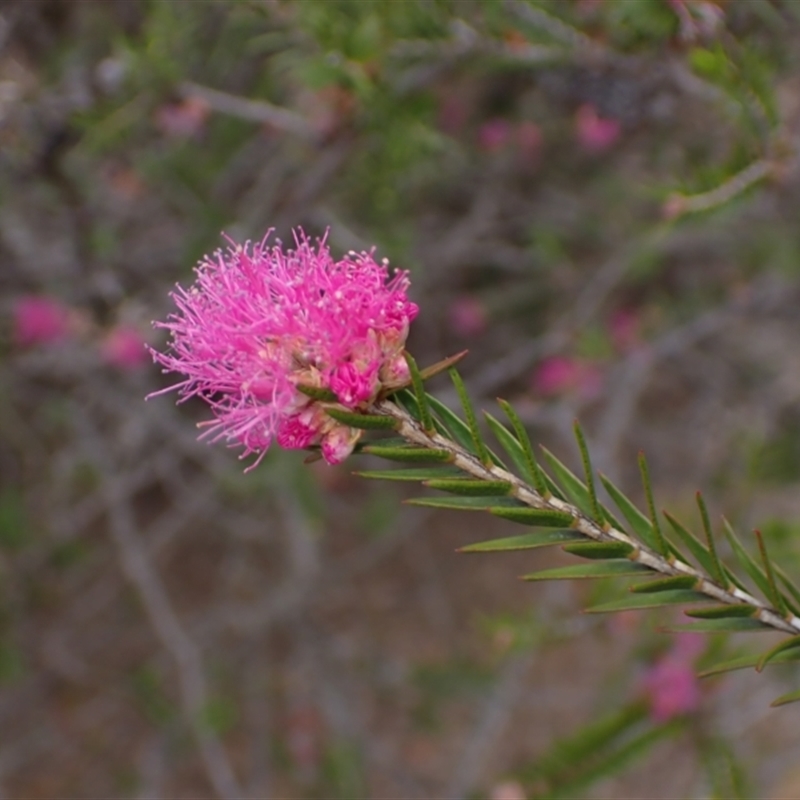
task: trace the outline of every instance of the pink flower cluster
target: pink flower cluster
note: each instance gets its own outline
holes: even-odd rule
[[[223,438],[244,447],[243,456],[259,452],[258,463],[274,439],[284,448],[300,449],[319,444],[327,463],[338,463],[351,453],[361,432],[336,422],[325,413],[325,405],[298,390],[298,385],[331,391],[341,405],[350,410],[367,409],[384,385],[399,385],[409,377],[403,352],[410,324],[419,310],[405,295],[410,282],[403,271],[390,276],[386,262],[376,264],[371,253],[350,253],[338,262],[332,258],[324,237],[314,248],[302,231],[297,231],[294,250],[266,244],[271,231],[260,244],[232,245],[201,262],[196,269],[197,281],[188,290],[180,287],[172,294],[179,312],[157,326],[172,332],[171,352],[153,352],[155,360],[171,371],[183,373],[186,378],[175,386],[184,399],[197,395],[210,405],[215,418],[204,424],[212,441]]]

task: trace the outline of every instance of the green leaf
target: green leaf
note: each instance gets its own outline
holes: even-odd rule
[[[600,479],[609,495],[639,539],[653,549],[659,552],[657,539],[653,531],[653,525],[641,511],[604,475],[600,474]]]
[[[624,766],[637,759],[641,759],[646,751],[662,739],[674,737],[677,731],[681,728],[682,720],[677,718],[655,727],[646,727],[643,731],[605,751],[599,757],[589,761],[575,778],[568,780],[565,789],[556,796],[563,800],[589,796],[588,787],[599,779],[617,774]]]
[[[787,611],[787,606],[785,601],[777,586],[772,566],[766,549],[766,545],[762,533],[756,529],[755,534],[770,591],[768,597],[775,607],[782,615],[786,615]]]
[[[560,528],[571,527],[573,520],[572,515],[561,511],[526,507],[493,507],[488,510],[496,516],[526,525],[544,527]],[[581,539],[587,538],[581,535]]]
[[[622,742],[629,741],[631,731],[638,729],[648,710],[643,703],[634,703],[615,710],[610,714],[579,728],[578,732],[565,739],[557,740],[535,763],[523,766],[519,773],[522,781],[536,783],[546,782],[549,787],[558,786],[560,790],[566,782],[572,791],[579,784],[585,772],[593,772],[598,762],[603,767],[611,752]],[[544,797],[565,796],[549,791]],[[570,797],[583,796],[571,791]]]
[[[630,592],[643,594],[685,589],[692,589],[696,587],[698,579],[690,575],[683,575],[679,576],[672,576],[654,579],[642,584],[637,584],[628,588]]]
[[[335,420],[353,428],[362,429],[396,429],[400,423],[391,416],[359,414],[341,409],[329,408],[324,409],[328,415]]]
[[[407,446],[389,446],[382,444],[369,444],[364,447],[362,452],[390,460],[405,462],[436,462],[447,463],[452,461],[453,457],[449,451],[441,449]]]
[[[430,432],[434,429],[427,397],[422,378],[415,360],[408,351],[404,351],[403,354],[408,365],[412,384],[420,415],[420,422],[423,428],[426,432]]]
[[[553,497],[560,499],[566,502],[567,499],[564,492],[550,476],[543,472],[544,477],[547,488],[548,494]]]
[[[464,474],[461,470],[455,467],[443,466],[425,467],[417,468],[359,471],[352,473],[362,478],[383,480],[406,481],[422,481],[443,477],[456,477]]]
[[[527,476],[528,468],[523,449],[519,443],[505,427],[489,413],[484,411],[484,417],[501,445],[510,458],[514,465],[518,474],[523,477]],[[539,492],[546,497],[546,493]]]
[[[392,394],[390,399],[410,414],[415,420],[420,421],[420,412],[419,405],[412,391],[408,389],[401,389]]]
[[[474,447],[474,451],[483,464],[489,465],[491,461],[489,454],[478,427],[475,412],[462,378],[456,369],[453,368],[449,370],[449,374],[453,383],[462,405]]]
[[[580,453],[585,476],[588,497],[593,519],[600,521],[604,521],[604,516],[601,511],[597,498],[596,490],[594,482],[594,475],[587,443],[582,429],[577,420],[574,420],[573,429]]]
[[[510,421],[516,435],[517,443],[523,454],[523,467],[520,474],[526,474],[541,495],[545,497],[548,491],[545,477],[536,459],[527,431],[516,412],[508,402],[498,398],[498,403]],[[487,421],[491,418],[497,425],[507,431],[501,423],[487,414]]]
[[[714,619],[752,617],[754,613],[758,610],[756,606],[745,604],[734,604],[732,605],[721,605],[695,609],[691,609],[684,612],[687,616],[703,619]]]
[[[512,488],[512,483],[505,481],[488,481],[460,478],[451,479],[438,477],[433,479],[426,480],[423,485],[430,488],[462,495],[483,496],[501,496],[509,494]]]
[[[606,717],[582,727],[568,739],[557,741],[532,765],[523,767],[517,773],[523,782],[541,786],[542,790],[536,792],[536,797],[545,797],[549,800],[584,798],[593,795],[592,788],[597,781],[615,774],[634,759],[641,759],[647,750],[661,740],[675,735],[686,724],[681,718],[656,726],[649,722],[646,703],[634,702]]]
[[[562,547],[566,552],[583,558],[594,559],[601,559],[624,558],[634,551],[634,547],[628,543],[611,541],[607,542],[585,541],[581,543],[568,545]]]
[[[757,654],[749,654],[715,664],[703,669],[697,676],[702,678],[725,673],[727,672],[756,667],[763,657],[763,655]],[[782,652],[771,659],[765,666],[786,663],[791,663],[800,661],[800,653],[796,650],[790,650]]]
[[[558,459],[546,448],[542,447],[543,453],[555,476],[556,482],[562,487],[568,498],[572,502],[589,518],[594,518],[589,493],[586,486]]]
[[[427,400],[434,412],[439,418],[455,441],[467,450],[473,452],[473,444],[471,435],[468,427],[465,422],[458,417],[451,409],[432,395],[428,395]]]
[[[298,391],[315,400],[327,402],[337,402],[338,398],[336,394],[329,389],[321,387],[308,386],[297,383],[296,387]]]
[[[506,505],[513,506],[518,502],[514,498],[458,496],[454,497],[444,496],[428,497],[413,498],[403,501],[409,505],[439,508],[444,508],[468,510],[489,510]]]
[[[633,594],[615,601],[602,604],[585,609],[585,613],[604,613],[628,610],[639,610],[674,605],[694,603],[709,600],[704,594],[689,590],[675,590],[649,594]]]
[[[763,624],[759,620],[748,617],[741,617],[737,618],[726,618],[706,619],[691,623],[669,626],[668,631],[673,632],[706,633],[724,633],[761,631],[768,632],[775,632],[774,628]]]
[[[772,708],[800,701],[800,689],[783,695],[778,698],[771,703]]]
[[[410,445],[405,438],[398,436],[387,436],[378,440],[364,441],[357,443],[356,448],[359,452],[363,452],[365,448],[378,445],[384,447],[400,447],[405,448],[414,447],[417,445]]]
[[[662,533],[658,516],[656,511],[649,471],[646,459],[643,452],[639,452],[638,461],[642,483],[645,493],[648,509],[653,537],[658,546],[658,551],[662,556],[669,557],[671,550]]]
[[[761,672],[766,665],[778,655],[783,652],[798,648],[800,648],[800,636],[794,636],[781,642],[762,655],[756,666],[756,671]]]
[[[778,579],[781,583],[789,592],[791,596],[791,600],[785,597],[787,603],[795,615],[800,615],[800,590],[778,565],[773,564],[773,568]]]
[[[444,434],[452,436],[458,444],[468,451],[477,455],[471,433],[467,424],[462,420],[449,408],[435,397],[428,395],[429,404],[445,428]],[[501,468],[505,468],[502,462],[492,452],[488,450],[491,461]]]
[[[711,560],[713,568],[710,574],[718,584],[727,589],[728,583],[724,568],[719,559],[717,553],[706,504],[700,492],[696,492],[696,499],[700,513],[703,528],[706,536],[707,546],[707,551]]]
[[[769,582],[766,576],[755,561],[745,549],[736,535],[727,519],[723,518],[723,523],[724,531],[729,542],[737,559],[761,592],[768,598],[770,597],[771,589]]]
[[[522,579],[526,581],[534,581],[560,579],[591,579],[605,577],[636,575],[649,571],[647,567],[627,559],[615,559],[598,562],[576,564],[558,568],[549,569],[524,575]]]
[[[556,529],[533,532],[518,536],[495,539],[469,545],[459,548],[458,552],[466,553],[481,552],[516,551],[556,545],[583,540],[583,535],[572,529]]]
[[[750,668],[754,668],[761,657],[757,654],[748,654],[714,664],[698,672],[698,677],[701,678],[709,677],[733,671]]]
[[[667,511],[662,512],[673,530],[692,554],[702,569],[709,575],[713,574],[713,560],[705,547],[692,533]],[[725,569],[726,576],[730,582],[742,590],[746,590],[744,586],[729,570]]]

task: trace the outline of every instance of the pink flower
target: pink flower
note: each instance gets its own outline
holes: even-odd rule
[[[331,425],[322,436],[321,445],[321,452],[326,461],[331,464],[341,463],[353,451],[362,431],[342,425]]]
[[[536,393],[546,396],[553,396],[573,392],[577,392],[584,397],[589,398],[594,396],[600,391],[602,384],[602,374],[597,365],[576,358],[561,356],[554,356],[545,359],[540,363],[534,373],[531,386]]]
[[[367,409],[383,388],[408,372],[399,367],[410,323],[419,311],[405,296],[409,283],[406,272],[390,275],[385,261],[377,265],[371,253],[350,253],[338,262],[332,259],[324,237],[314,249],[302,231],[295,232],[296,250],[266,245],[270,234],[259,244],[232,245],[199,263],[196,283],[188,289],[178,287],[173,296],[179,311],[157,326],[172,332],[171,352],[152,354],[168,370],[182,373],[187,377],[176,385],[183,399],[198,395],[210,405],[215,418],[203,424],[213,441],[223,438],[244,447],[243,456],[258,452],[260,461],[274,438],[283,448],[298,449],[319,444],[328,463],[338,463],[352,451],[361,432],[335,422],[324,411],[324,406],[295,388],[299,385],[330,390],[347,409]]]
[[[13,316],[14,338],[17,344],[24,346],[30,346],[40,344],[49,344],[65,340],[69,335],[69,308],[56,299],[44,296],[28,296],[17,299],[13,309]]]
[[[621,126],[618,120],[601,118],[593,106],[586,104],[579,108],[576,115],[576,131],[579,143],[588,152],[598,154],[606,151],[616,142],[621,133]]]
[[[534,389],[542,395],[553,395],[558,394],[573,387],[577,381],[579,366],[577,361],[568,357],[554,356],[542,361],[534,373],[533,382]]]
[[[101,353],[105,361],[110,365],[123,370],[132,370],[141,366],[144,362],[147,354],[146,343],[140,331],[134,325],[122,324],[111,330],[101,344]]]
[[[652,718],[657,722],[665,722],[675,717],[690,713],[698,709],[702,698],[698,679],[694,669],[694,661],[705,650],[705,643],[701,637],[690,634],[680,634],[676,638],[671,649],[657,660],[647,671],[643,680],[643,687],[649,701]]]
[[[644,684],[650,704],[653,719],[658,722],[665,722],[675,717],[695,711],[700,704],[701,696],[697,678],[692,665],[674,656],[666,656],[651,667],[645,678]]]
[[[494,118],[484,123],[480,128],[478,132],[478,144],[481,149],[490,152],[494,152],[501,149],[509,142],[512,132],[512,126],[508,120],[501,118]]]
[[[476,298],[466,295],[462,295],[454,300],[448,310],[449,323],[452,330],[459,336],[467,338],[475,336],[485,331],[487,320],[486,312],[482,303]]]

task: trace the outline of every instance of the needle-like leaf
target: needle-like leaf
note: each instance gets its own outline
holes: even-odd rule
[[[449,371],[451,379],[458,394],[462,405],[473,443],[475,451],[482,463],[486,465],[491,465],[492,461],[477,424],[477,419],[468,393],[464,384],[463,380],[457,370],[454,368]]]
[[[426,392],[424,387],[423,380],[415,360],[407,350],[403,353],[409,369],[412,384],[420,415],[420,421],[423,427],[426,432],[432,432],[434,428]]]
[[[638,462],[649,513],[653,538],[657,551],[664,556],[669,556],[669,547],[662,533],[658,516],[656,512],[648,465],[644,453],[640,451],[638,458]]]

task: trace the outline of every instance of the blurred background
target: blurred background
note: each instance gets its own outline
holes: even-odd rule
[[[800,225],[800,4],[792,0],[294,0],[8,0],[0,5],[0,794],[30,798],[613,798],[799,797],[797,710],[770,710],[775,695],[798,685],[797,670],[745,673],[698,683],[693,672],[709,655],[749,644],[675,637],[658,631],[666,616],[582,617],[581,604],[620,587],[522,584],[516,576],[563,560],[560,554],[460,555],[459,545],[516,532],[508,522],[402,506],[403,490],[352,476],[368,459],[331,467],[275,450],[248,475],[234,452],[195,441],[205,406],[143,396],[169,384],[143,348],[165,342],[149,323],[170,313],[170,287],[191,282],[194,263],[230,237],[260,239],[269,227],[288,242],[294,225],[328,237],[334,252],[368,249],[409,271],[420,311],[409,345],[421,365],[469,347],[462,371],[477,403],[494,412],[497,395],[512,400],[533,436],[574,466],[571,421],[581,417],[598,467],[638,498],[636,452],[647,451],[658,500],[694,526],[693,491],[703,487],[717,521],[722,510],[743,531],[760,526],[787,572],[800,572]],[[444,380],[431,387],[452,404],[453,393]]]

